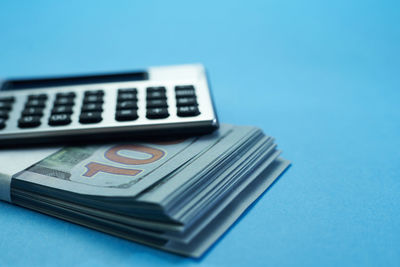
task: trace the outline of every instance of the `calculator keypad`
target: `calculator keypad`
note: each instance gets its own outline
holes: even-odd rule
[[[2,118],[0,118],[0,130],[5,128],[6,124],[5,121],[6,123],[6,119]]]
[[[74,99],[76,97],[76,93],[74,92],[61,92],[63,93],[58,93],[56,94],[56,98],[70,98]]]
[[[35,116],[33,115],[39,116],[43,116],[43,108],[33,107],[28,107],[26,108],[22,111],[22,115],[25,116]]]
[[[85,112],[94,112],[92,111],[102,112],[103,110],[102,103],[88,103],[83,105],[81,110]]]
[[[193,85],[184,85],[180,86],[176,86],[175,89],[176,98],[192,97],[196,97],[195,90]]]
[[[55,108],[57,106],[73,106],[75,104],[74,99],[75,98],[65,97],[57,97],[54,103]]]
[[[40,100],[43,101],[47,100],[48,96],[45,94],[40,94],[38,95],[28,95],[28,101],[36,100]]]
[[[46,105],[46,103],[48,96],[45,94],[38,94],[36,95],[28,95],[25,105],[24,110],[22,111],[20,119],[18,121],[18,127],[21,128],[32,128],[37,127],[41,125],[41,119],[43,115],[43,111]]]
[[[166,108],[148,108],[146,114],[147,118],[152,119],[156,119],[167,118],[169,116],[168,109]]]
[[[51,109],[51,113],[52,115],[57,114],[72,114],[73,112],[73,108],[72,106],[64,105],[60,105],[58,106],[54,106],[52,110]]]
[[[118,90],[117,99],[116,110],[115,119],[118,121],[132,121],[138,119],[138,112],[137,114],[138,106],[137,89],[135,88],[129,88],[125,89],[120,89]]]
[[[6,110],[0,110],[0,117],[1,119],[5,119],[5,120],[9,118],[9,112]]]
[[[104,91],[102,90],[93,90],[89,91],[86,91],[84,94],[83,103],[81,109],[81,113],[79,117],[79,122],[83,124],[97,123],[101,121],[102,121],[102,116],[104,99]]]
[[[117,110],[136,109],[138,109],[137,101],[119,101],[117,104]]]
[[[59,126],[71,124],[72,120],[73,108],[75,104],[76,92],[63,92],[55,94],[55,98],[48,121],[49,126]],[[98,123],[102,121],[102,114],[105,94],[103,90],[92,90],[85,91],[81,107],[81,112],[79,116],[79,122],[85,124]],[[18,122],[19,128],[30,128],[40,126],[42,118],[48,97],[46,94],[27,95],[25,107]],[[138,119],[138,92],[136,88],[118,89],[115,116],[116,121],[132,121]],[[156,119],[164,119],[169,117],[168,102],[166,88],[162,86],[146,88],[146,117],[151,120]],[[175,89],[177,116],[182,117],[190,117],[200,115],[195,89],[193,85],[177,85]],[[4,97],[0,99],[0,129],[4,128],[9,113],[15,100],[15,97]]]
[[[43,109],[45,107],[46,101],[44,100],[30,100],[26,103],[25,107],[28,108],[41,108]]]
[[[118,102],[129,101],[137,101],[137,89],[133,88],[129,89],[119,89],[118,92],[117,100]]]
[[[193,85],[183,85],[179,86],[175,86],[175,93],[177,109],[177,116],[182,117],[189,117],[196,116],[200,114],[200,112],[198,108],[197,97],[195,91],[195,89]]]
[[[0,102],[0,108],[1,110],[5,110],[10,111],[12,107],[12,103],[4,102]]]
[[[195,97],[180,97],[182,98],[178,98],[176,99],[177,105],[178,107],[183,106],[195,106],[197,105],[197,101]]]
[[[181,117],[185,117],[196,116],[200,114],[197,106],[180,106],[177,111],[177,115]]]
[[[83,104],[96,103],[102,104],[104,102],[103,97],[104,96],[98,95],[88,95],[90,96],[85,96],[84,101],[83,99]]]
[[[41,123],[41,116],[22,116],[18,121],[18,126],[21,128],[27,128],[38,127]]]
[[[8,97],[0,97],[0,102],[14,103],[15,102],[15,98],[14,96],[10,96]]]
[[[99,96],[103,97],[104,95],[104,91],[102,90],[89,90],[91,91],[86,91],[84,94],[85,97],[94,96]]]
[[[166,92],[166,88],[164,87],[148,87],[146,91],[146,99],[149,100],[154,100],[156,99],[165,100],[167,99]]]
[[[53,126],[63,126],[71,124],[76,103],[77,94],[74,92],[61,92],[56,94],[50,112],[48,119],[48,125]],[[84,124],[100,123],[103,119],[102,114],[104,110],[104,90],[90,90],[84,92],[79,117],[79,123]],[[48,98],[48,94],[32,94],[27,96],[24,108],[18,121],[18,128],[32,128],[40,126]],[[149,87],[145,89],[146,113],[146,118],[151,120],[160,119],[164,119],[170,117],[166,87],[161,86]],[[115,117],[115,121],[133,121],[139,118],[138,108],[138,90],[135,88],[118,89],[116,100]],[[189,117],[196,116],[200,114],[194,85],[179,85],[175,86],[176,114],[179,117]],[[2,97],[0,100],[0,130],[4,128],[10,112],[15,101],[15,97]]]
[[[151,100],[147,100],[147,102],[146,107],[149,108],[166,108],[168,107],[167,100],[165,99],[153,99]]]
[[[80,114],[79,121],[79,122],[84,124],[91,123],[97,123],[101,121],[102,119],[101,112],[83,112]]]
[[[0,97],[0,130],[4,129],[6,126],[6,121],[8,120],[10,111],[12,110],[13,103],[15,102],[15,97],[11,96],[12,97]]]
[[[163,119],[169,117],[168,106],[167,101],[166,88],[164,87],[148,87],[146,90],[146,117],[149,119]]]
[[[117,110],[116,113],[116,120],[119,121],[129,121],[136,120],[138,117],[137,110],[135,109],[124,109],[120,110]]]
[[[67,125],[71,123],[72,122],[71,117],[72,112],[73,114],[73,106],[75,105],[75,101],[76,95],[74,92],[63,92],[61,93],[57,93],[54,101],[50,116],[48,120],[48,124],[51,126],[58,126]]]
[[[49,119],[49,125],[54,126],[56,126],[67,125],[71,123],[71,115],[69,114],[64,113],[62,114],[52,114]]]

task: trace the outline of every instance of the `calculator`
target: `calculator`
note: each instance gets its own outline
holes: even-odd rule
[[[27,144],[58,143],[95,140],[157,136],[176,136],[180,135],[209,133],[218,128],[218,121],[209,87],[205,68],[200,64],[153,67],[141,71],[93,75],[24,79],[10,79],[1,83],[0,92],[0,146]]]

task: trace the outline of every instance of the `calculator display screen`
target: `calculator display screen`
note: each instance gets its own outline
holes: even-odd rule
[[[37,78],[6,80],[1,86],[0,90],[4,91],[8,90],[29,89],[49,87],[66,86],[79,85],[84,84],[107,83],[120,82],[139,81],[148,80],[148,73],[144,71],[134,72],[118,73],[99,75],[87,75],[79,76],[59,77]]]

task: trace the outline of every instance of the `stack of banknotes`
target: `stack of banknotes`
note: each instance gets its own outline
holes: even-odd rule
[[[225,232],[253,201],[257,199],[289,165],[288,161],[279,157],[280,153],[272,137],[266,136],[259,128],[228,125],[221,125],[220,129],[212,134],[175,140],[136,142],[107,145],[98,145],[58,148],[47,157],[35,159],[36,163],[25,169],[11,174],[6,165],[0,167],[0,176],[9,177],[10,201],[15,204],[114,235],[168,251],[191,257],[199,257]]]

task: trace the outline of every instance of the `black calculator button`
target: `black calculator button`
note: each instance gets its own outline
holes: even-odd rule
[[[126,109],[122,110],[118,110],[116,113],[116,120],[119,121],[127,121],[136,120],[138,117],[137,110],[135,109]]]
[[[177,114],[177,115],[181,117],[185,117],[196,116],[200,114],[200,113],[197,106],[180,106],[182,107],[178,107]]]
[[[11,103],[15,102],[15,98],[14,96],[11,96],[7,97],[0,97],[0,102],[6,102]]]
[[[12,106],[12,103],[8,102],[0,102],[0,110],[7,110],[7,111],[11,110]]]
[[[103,96],[101,95],[87,95],[89,96],[85,96],[83,102],[84,104],[91,103],[101,103],[105,102],[103,100]]]
[[[129,93],[133,94],[137,94],[137,89],[135,88],[122,88],[124,89],[119,89],[118,92],[118,94]]]
[[[147,89],[147,93],[156,92],[164,92],[164,93],[166,92],[166,88],[161,86],[157,87],[148,87]]]
[[[101,112],[82,112],[80,115],[79,122],[82,123],[96,123],[102,121]]]
[[[119,93],[118,95],[118,99],[116,100],[120,101],[135,100],[136,102],[137,98],[137,94],[135,93]]]
[[[72,92],[65,92],[61,93],[58,93],[56,94],[56,98],[74,98],[76,97],[76,93]]]
[[[176,101],[177,106],[188,106],[197,105],[197,101],[196,98],[192,97],[183,97],[181,98],[177,98]]]
[[[89,91],[86,91],[84,94],[85,97],[92,96],[104,96],[104,91],[102,90],[93,90]]]
[[[158,99],[166,99],[166,92],[158,91],[154,91],[152,92],[147,92],[147,100]]]
[[[28,95],[28,100],[47,100],[48,96],[45,94],[40,94],[36,95]]]
[[[25,116],[32,116],[34,115],[39,116],[43,116],[43,110],[42,108],[30,107],[31,108],[26,108],[22,111],[22,115]]]
[[[194,86],[192,85],[177,85],[179,86],[175,86],[175,90],[194,90]]]
[[[177,86],[175,92],[176,98],[191,97],[196,97],[195,91],[194,88],[182,89],[177,89]]]
[[[148,100],[147,103],[147,108],[159,108],[163,107],[164,108],[168,107],[167,101],[164,99],[156,99],[152,100]]]
[[[50,116],[48,124],[52,126],[57,126],[70,124],[71,123],[71,119],[70,114],[54,114]]]
[[[8,119],[9,117],[9,112],[5,110],[0,110],[0,119]]]
[[[41,124],[40,119],[42,117],[38,116],[22,116],[18,121],[18,126],[21,128],[27,128],[36,127],[40,125]]]
[[[166,108],[150,108],[146,110],[148,111],[147,112],[146,117],[150,119],[167,118],[169,116],[168,109]]]
[[[103,111],[102,104],[98,103],[88,103],[83,105],[81,110],[85,112],[88,111]]]
[[[58,105],[60,106],[56,106],[52,109],[51,113],[54,114],[72,114],[73,112],[72,106],[66,105]]]
[[[6,119],[2,118],[0,118],[0,130],[5,128],[6,124],[5,121],[6,123]]]
[[[44,108],[46,103],[46,100],[40,99],[34,99],[32,100],[28,100],[25,105],[25,107],[29,108],[31,107],[40,108]]]
[[[54,106],[66,105],[73,106],[74,104],[74,100],[73,98],[65,97],[59,97],[61,98],[56,98],[56,100],[54,102]]]
[[[117,103],[117,110],[126,109],[136,109],[138,108],[137,103],[136,101],[125,101]]]

